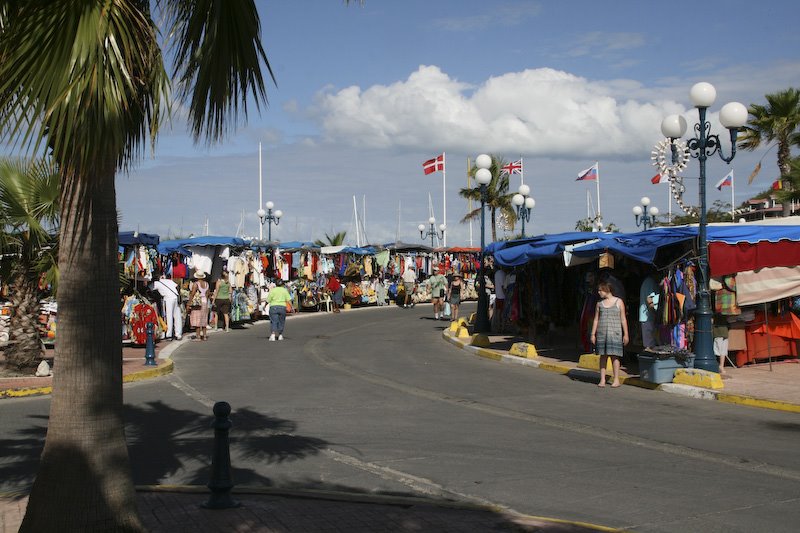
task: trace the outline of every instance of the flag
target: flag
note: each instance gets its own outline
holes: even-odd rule
[[[589,180],[597,180],[598,174],[598,166],[596,162],[593,166],[580,172],[576,181]]]
[[[444,153],[432,159],[428,160],[423,163],[423,170],[425,175],[427,175],[439,171],[444,171],[445,166],[444,159]]]
[[[773,190],[781,190],[783,189],[782,182],[780,179],[773,182],[772,187]]]
[[[760,171],[761,169],[761,162],[758,162],[753,171],[748,178],[748,185],[750,185]]]
[[[522,174],[522,161],[521,159],[517,161],[509,163],[501,168],[500,174],[507,173],[510,175],[513,174]]]
[[[658,184],[663,182],[667,182],[669,180],[663,179],[663,178],[661,174],[660,173],[653,176],[650,180],[652,184]]]
[[[721,191],[723,186],[732,186],[733,182],[733,170],[732,170],[716,184],[716,188]]]

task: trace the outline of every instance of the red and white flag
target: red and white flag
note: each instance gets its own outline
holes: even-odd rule
[[[664,183],[668,181],[668,180],[659,173],[660,174],[657,174],[651,178],[651,183],[654,184]]]
[[[432,159],[428,160],[423,163],[423,170],[425,175],[440,171],[444,171],[445,167],[444,154],[440,154],[440,155]]]
[[[507,164],[500,168],[500,174],[507,173],[510,175],[513,174],[522,174],[522,159]]]

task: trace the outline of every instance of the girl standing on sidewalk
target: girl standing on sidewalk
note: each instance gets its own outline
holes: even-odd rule
[[[606,387],[606,372],[608,357],[612,358],[613,377],[611,387],[615,388],[620,386],[619,374],[620,370],[620,361],[623,354],[623,348],[629,342],[628,327],[624,304],[621,299],[613,296],[610,282],[599,282],[597,291],[600,299],[597,304],[591,334],[591,341],[595,348],[596,353],[600,355],[600,380],[598,387]]]

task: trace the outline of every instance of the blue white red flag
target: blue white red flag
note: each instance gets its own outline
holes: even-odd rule
[[[580,172],[576,180],[577,181],[597,180],[598,176],[598,166],[596,162],[593,166]]]
[[[716,188],[721,191],[722,187],[727,186],[732,186],[733,184],[733,170],[732,170],[716,184]]]
[[[514,174],[522,174],[522,159],[518,160],[519,161],[509,163],[501,168],[501,175],[504,173],[508,173],[509,175]]]

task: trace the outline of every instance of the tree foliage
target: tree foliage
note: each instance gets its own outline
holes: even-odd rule
[[[512,227],[517,221],[516,211],[512,203],[513,193],[509,193],[510,178],[508,173],[501,173],[501,168],[507,163],[501,158],[491,154],[492,163],[490,169],[492,179],[486,186],[486,206],[489,210],[492,241],[497,241],[497,235],[498,211],[502,214]],[[476,187],[461,188],[459,194],[463,198],[477,202],[478,206],[464,216],[461,221],[462,223],[480,218],[481,214],[481,187],[476,183]],[[477,167],[471,167],[470,175],[474,181]]]

